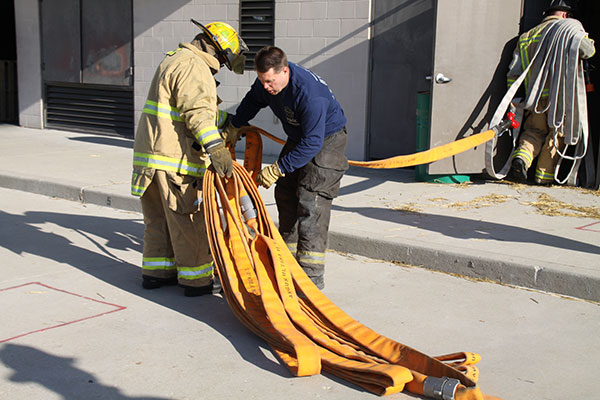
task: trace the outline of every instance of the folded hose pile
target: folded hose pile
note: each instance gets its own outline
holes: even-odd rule
[[[472,365],[480,360],[474,353],[459,353],[433,358],[379,334],[351,318],[327,298],[309,279],[288,249],[269,215],[252,178],[245,168],[235,163],[232,179],[220,178],[208,169],[203,185],[203,201],[210,246],[222,285],[224,295],[233,312],[246,327],[269,343],[275,353],[295,376],[307,376],[326,371],[379,395],[396,393],[406,389],[410,392],[438,399],[492,399],[481,393],[476,383],[479,371]]]

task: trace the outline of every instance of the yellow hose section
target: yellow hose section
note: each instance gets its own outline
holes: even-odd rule
[[[486,131],[464,138],[424,151],[412,154],[397,156],[381,160],[371,161],[349,161],[349,165],[367,168],[382,169],[400,168],[431,163],[446,158],[453,156],[483,144],[493,139],[497,132],[491,129]],[[241,128],[241,133],[257,132],[264,136],[269,138],[278,143],[284,145],[285,141],[257,127],[250,126]]]
[[[448,377],[460,380],[462,392],[469,396],[462,399],[477,400],[484,399],[471,376],[464,375],[458,368],[479,360],[470,353],[459,353],[433,358],[377,333],[351,318],[326,297],[309,279],[288,249],[269,215],[250,174],[235,162],[233,177],[227,180],[220,178],[210,169],[206,172],[203,182],[203,203],[211,251],[223,286],[224,296],[237,318],[253,332],[269,343],[274,352],[295,376],[307,376],[326,371],[380,395],[392,394],[407,389],[418,394],[423,394],[423,381],[427,376]],[[244,221],[241,209],[241,199],[248,195],[257,211],[257,217]]]

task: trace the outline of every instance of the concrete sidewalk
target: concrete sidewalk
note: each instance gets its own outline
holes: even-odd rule
[[[504,182],[477,181],[472,184],[453,185],[415,182],[413,170],[374,170],[351,168],[343,179],[339,197],[334,202],[330,231],[330,248],[341,251],[379,259],[410,264],[469,277],[538,289],[600,302],[600,208],[598,204],[600,192],[559,186],[547,187],[508,184]],[[13,189],[127,210],[140,211],[139,200],[129,194],[132,153],[132,140],[118,138],[53,130],[38,130],[0,124],[0,187]],[[276,220],[273,190],[260,190],[272,216]]]

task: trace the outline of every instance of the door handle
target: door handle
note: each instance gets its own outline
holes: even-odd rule
[[[442,73],[437,73],[435,77],[435,82],[439,84],[444,84],[448,83],[452,81],[452,78],[447,77]]]

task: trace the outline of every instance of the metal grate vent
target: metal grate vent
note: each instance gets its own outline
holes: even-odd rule
[[[248,46],[249,50],[246,54],[246,69],[254,69],[254,57],[261,48],[268,45],[274,45],[274,13],[275,1],[247,0],[240,0],[240,34]]]
[[[46,89],[46,127],[78,131],[114,134],[133,137],[134,131],[134,105],[133,92],[132,88],[103,87],[84,85],[63,85],[47,84]]]

